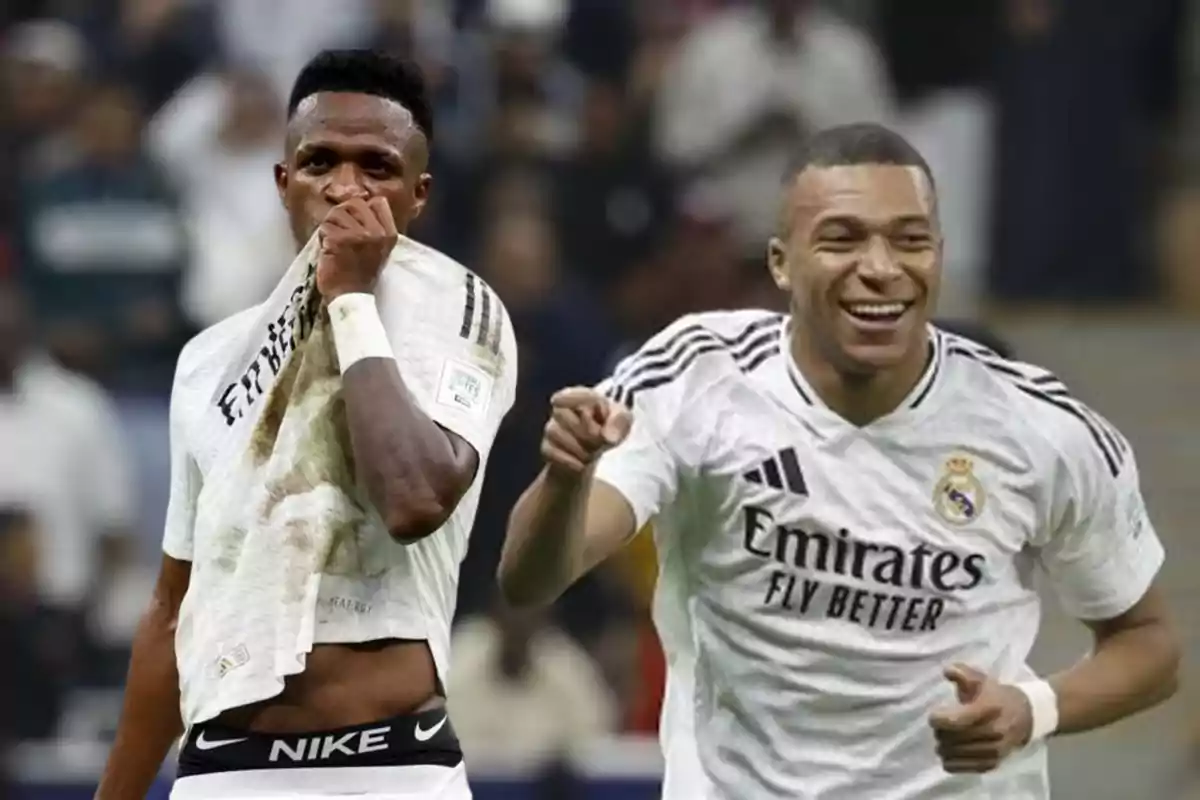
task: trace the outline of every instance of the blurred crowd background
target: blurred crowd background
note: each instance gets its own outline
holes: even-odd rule
[[[57,743],[52,769],[69,756],[64,743],[105,742],[115,722],[130,640],[155,575],[168,480],[167,400],[175,356],[190,334],[264,298],[293,255],[270,169],[283,153],[283,102],[297,69],[322,46],[373,46],[403,54],[422,64],[435,101],[434,200],[412,234],[473,267],[504,298],[522,348],[520,396],[497,439],[469,556],[463,568],[450,695],[456,725],[475,764],[536,764],[572,745],[615,735],[653,735],[664,669],[647,613],[654,576],[652,543],[640,536],[624,558],[584,581],[549,615],[512,614],[495,602],[493,573],[510,504],[539,468],[537,442],[551,391],[601,379],[621,355],[682,313],[720,307],[780,305],[762,258],[789,149],[809,130],[868,119],[902,130],[927,156],[938,179],[947,244],[945,317],[998,330],[1026,357],[1057,369],[1133,439],[1172,558],[1168,576],[1195,654],[1194,526],[1200,457],[1200,334],[1189,320],[1200,308],[1200,10],[1185,0],[132,0],[5,0],[0,8],[0,695],[0,736],[24,755]],[[1182,791],[1189,757],[1185,697],[1153,744],[1146,725],[1113,740],[1119,768],[1138,763]],[[1060,667],[1087,645],[1065,633],[1048,644]],[[1076,788],[1061,797],[1135,797]]]

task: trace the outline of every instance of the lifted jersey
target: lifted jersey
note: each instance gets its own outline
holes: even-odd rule
[[[1081,619],[1115,618],[1143,597],[1164,557],[1142,501],[1133,454],[1120,434],[1043,369],[1003,359],[972,341],[931,328],[928,370],[896,411],[865,426],[854,426],[825,406],[792,362],[786,316],[759,311],[701,313],[680,319],[620,364],[601,388],[635,413],[631,435],[599,461],[596,476],[625,495],[640,526],[652,520],[661,565],[653,612],[670,667],[661,728],[667,770],[663,796],[669,800],[768,798],[795,800],[920,800],[979,798],[1040,800],[1049,796],[1044,745],[1027,748],[987,775],[951,776],[940,765],[927,715],[956,698],[942,670],[963,661],[1006,683],[1034,677],[1026,662],[1039,627],[1039,602],[1032,580],[1040,567],[1070,613]]]

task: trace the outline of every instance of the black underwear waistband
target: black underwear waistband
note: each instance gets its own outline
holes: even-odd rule
[[[461,748],[444,707],[360,725],[331,730],[292,734],[269,734],[240,730],[210,723],[200,723],[193,727],[180,750],[177,777],[223,772],[267,769],[361,767],[422,765],[457,766],[462,760]]]

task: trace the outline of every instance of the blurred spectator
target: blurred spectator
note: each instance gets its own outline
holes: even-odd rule
[[[718,13],[689,33],[668,71],[661,88],[657,135],[662,157],[691,176],[711,183],[728,203],[741,253],[761,261],[761,253],[777,222],[778,187],[797,142],[807,132],[842,123],[886,120],[891,114],[890,91],[879,54],[865,34],[820,8],[811,0],[756,0]]]
[[[4,655],[5,716],[3,733],[20,740],[49,738],[55,733],[70,680],[79,668],[80,631],[71,619],[58,610],[47,607],[39,599],[36,577],[38,573],[38,545],[42,535],[30,514],[16,507],[0,507],[0,648]]]
[[[188,243],[176,196],[159,168],[146,156],[141,145],[142,116],[136,100],[127,87],[109,84],[90,87],[73,130],[71,162],[24,185],[17,260],[48,330],[52,349],[70,366],[128,387],[161,389],[170,385],[174,358],[188,330],[177,302],[187,265]]]
[[[184,87],[152,120],[148,130],[147,145],[167,171],[180,191],[194,257],[183,287],[183,305],[190,319],[203,328],[264,300],[294,256],[294,248],[272,174],[282,152],[284,132],[284,106],[264,76],[249,68],[233,68],[203,74]]]
[[[638,45],[638,16],[648,9],[662,5],[655,0],[636,2],[632,0],[575,0],[569,3],[569,12],[565,22],[562,41],[563,55],[589,78],[606,83],[620,84],[625,82]]]
[[[76,29],[60,20],[38,20],[20,24],[5,32],[0,56],[0,168],[8,178],[0,189],[0,235],[14,224],[22,176],[37,175],[39,170],[54,162],[64,148],[63,128],[76,106],[81,90],[80,78],[88,58],[88,45]]]
[[[452,26],[447,0],[374,0],[372,17],[367,46],[388,51],[419,63],[432,97],[438,98],[442,88],[450,79],[455,31]]]
[[[514,133],[534,146],[542,157],[557,155],[573,144],[576,134],[575,126],[584,90],[582,78],[556,49],[565,19],[565,0],[488,0],[485,20],[477,29],[463,33],[457,57],[458,75],[454,106],[440,119],[440,141],[452,158],[467,165],[488,154],[488,140],[499,136],[506,136],[505,128],[518,127]]]
[[[646,140],[634,125],[620,86],[598,79],[589,86],[579,126],[581,133],[578,149],[554,170],[554,207],[565,260],[574,274],[581,276],[592,286],[607,289],[627,268],[649,256],[670,221],[674,187],[669,175],[653,157]]]
[[[629,104],[639,116],[646,116],[647,137],[653,137],[658,100],[663,81],[675,57],[677,48],[688,30],[684,10],[678,2],[636,3],[633,15],[635,26],[636,46],[626,70],[625,81]]]
[[[548,399],[550,393],[564,386],[594,383],[602,377],[602,365],[616,345],[602,311],[594,306],[590,297],[559,261],[560,250],[554,228],[546,218],[534,213],[511,211],[493,216],[487,223],[483,250],[477,269],[500,296],[508,309],[521,344],[522,378]]]
[[[297,74],[307,60],[323,48],[361,46],[369,35],[372,21],[372,0],[207,0],[213,5],[217,21],[219,51],[227,62],[252,66],[265,72],[279,97],[285,98]]]
[[[612,696],[590,659],[571,639],[548,624],[539,611],[513,610],[497,599],[490,614],[463,621],[455,630],[452,646],[455,657],[447,687],[451,713],[467,759],[477,764],[500,764],[509,768],[540,767],[595,738],[614,732],[616,715]]]
[[[134,502],[127,447],[122,438],[115,410],[99,387],[55,364],[32,347],[27,309],[11,285],[0,283],[0,442],[0,504],[15,504],[30,509],[40,523],[36,564],[37,587],[48,603],[78,617],[107,590],[131,553],[131,530]]]
[[[1109,304],[1146,296],[1155,286],[1148,238],[1144,233],[1154,202],[1151,161],[1161,141],[1162,125],[1173,117],[1175,97],[1172,85],[1178,66],[1183,7],[1179,0],[1152,0],[1109,7],[1084,0],[1013,0],[1004,5],[1002,58],[998,84],[997,179],[994,250],[989,279],[994,297],[1011,302]]]
[[[596,384],[603,376],[604,363],[617,344],[606,320],[589,295],[560,268],[554,230],[544,218],[527,209],[514,209],[490,218],[476,269],[502,298],[510,314],[518,340],[520,369],[517,401],[505,419],[491,452],[490,463],[504,466],[487,472],[470,549],[463,565],[459,608],[466,613],[485,608],[491,601],[491,589],[511,504],[542,467],[538,450],[528,444],[538,440],[551,393],[565,386]],[[585,578],[582,589],[572,593],[572,597],[586,596],[592,581]],[[605,613],[594,613],[591,633],[604,622]],[[563,606],[569,619],[572,599]],[[586,635],[590,632],[572,629],[573,634]]]
[[[217,50],[212,3],[187,0],[93,0],[82,2],[76,0],[76,10],[67,16],[82,27],[97,50],[97,62],[106,74],[116,76],[134,89],[139,101],[151,114],[204,66]]]

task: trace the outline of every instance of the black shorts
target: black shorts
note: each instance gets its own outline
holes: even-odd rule
[[[249,770],[284,770],[301,768],[386,767],[425,765],[454,768],[463,762],[462,751],[444,707],[356,726],[298,734],[266,734],[240,730],[209,723],[200,723],[192,728],[179,752],[177,778]]]

